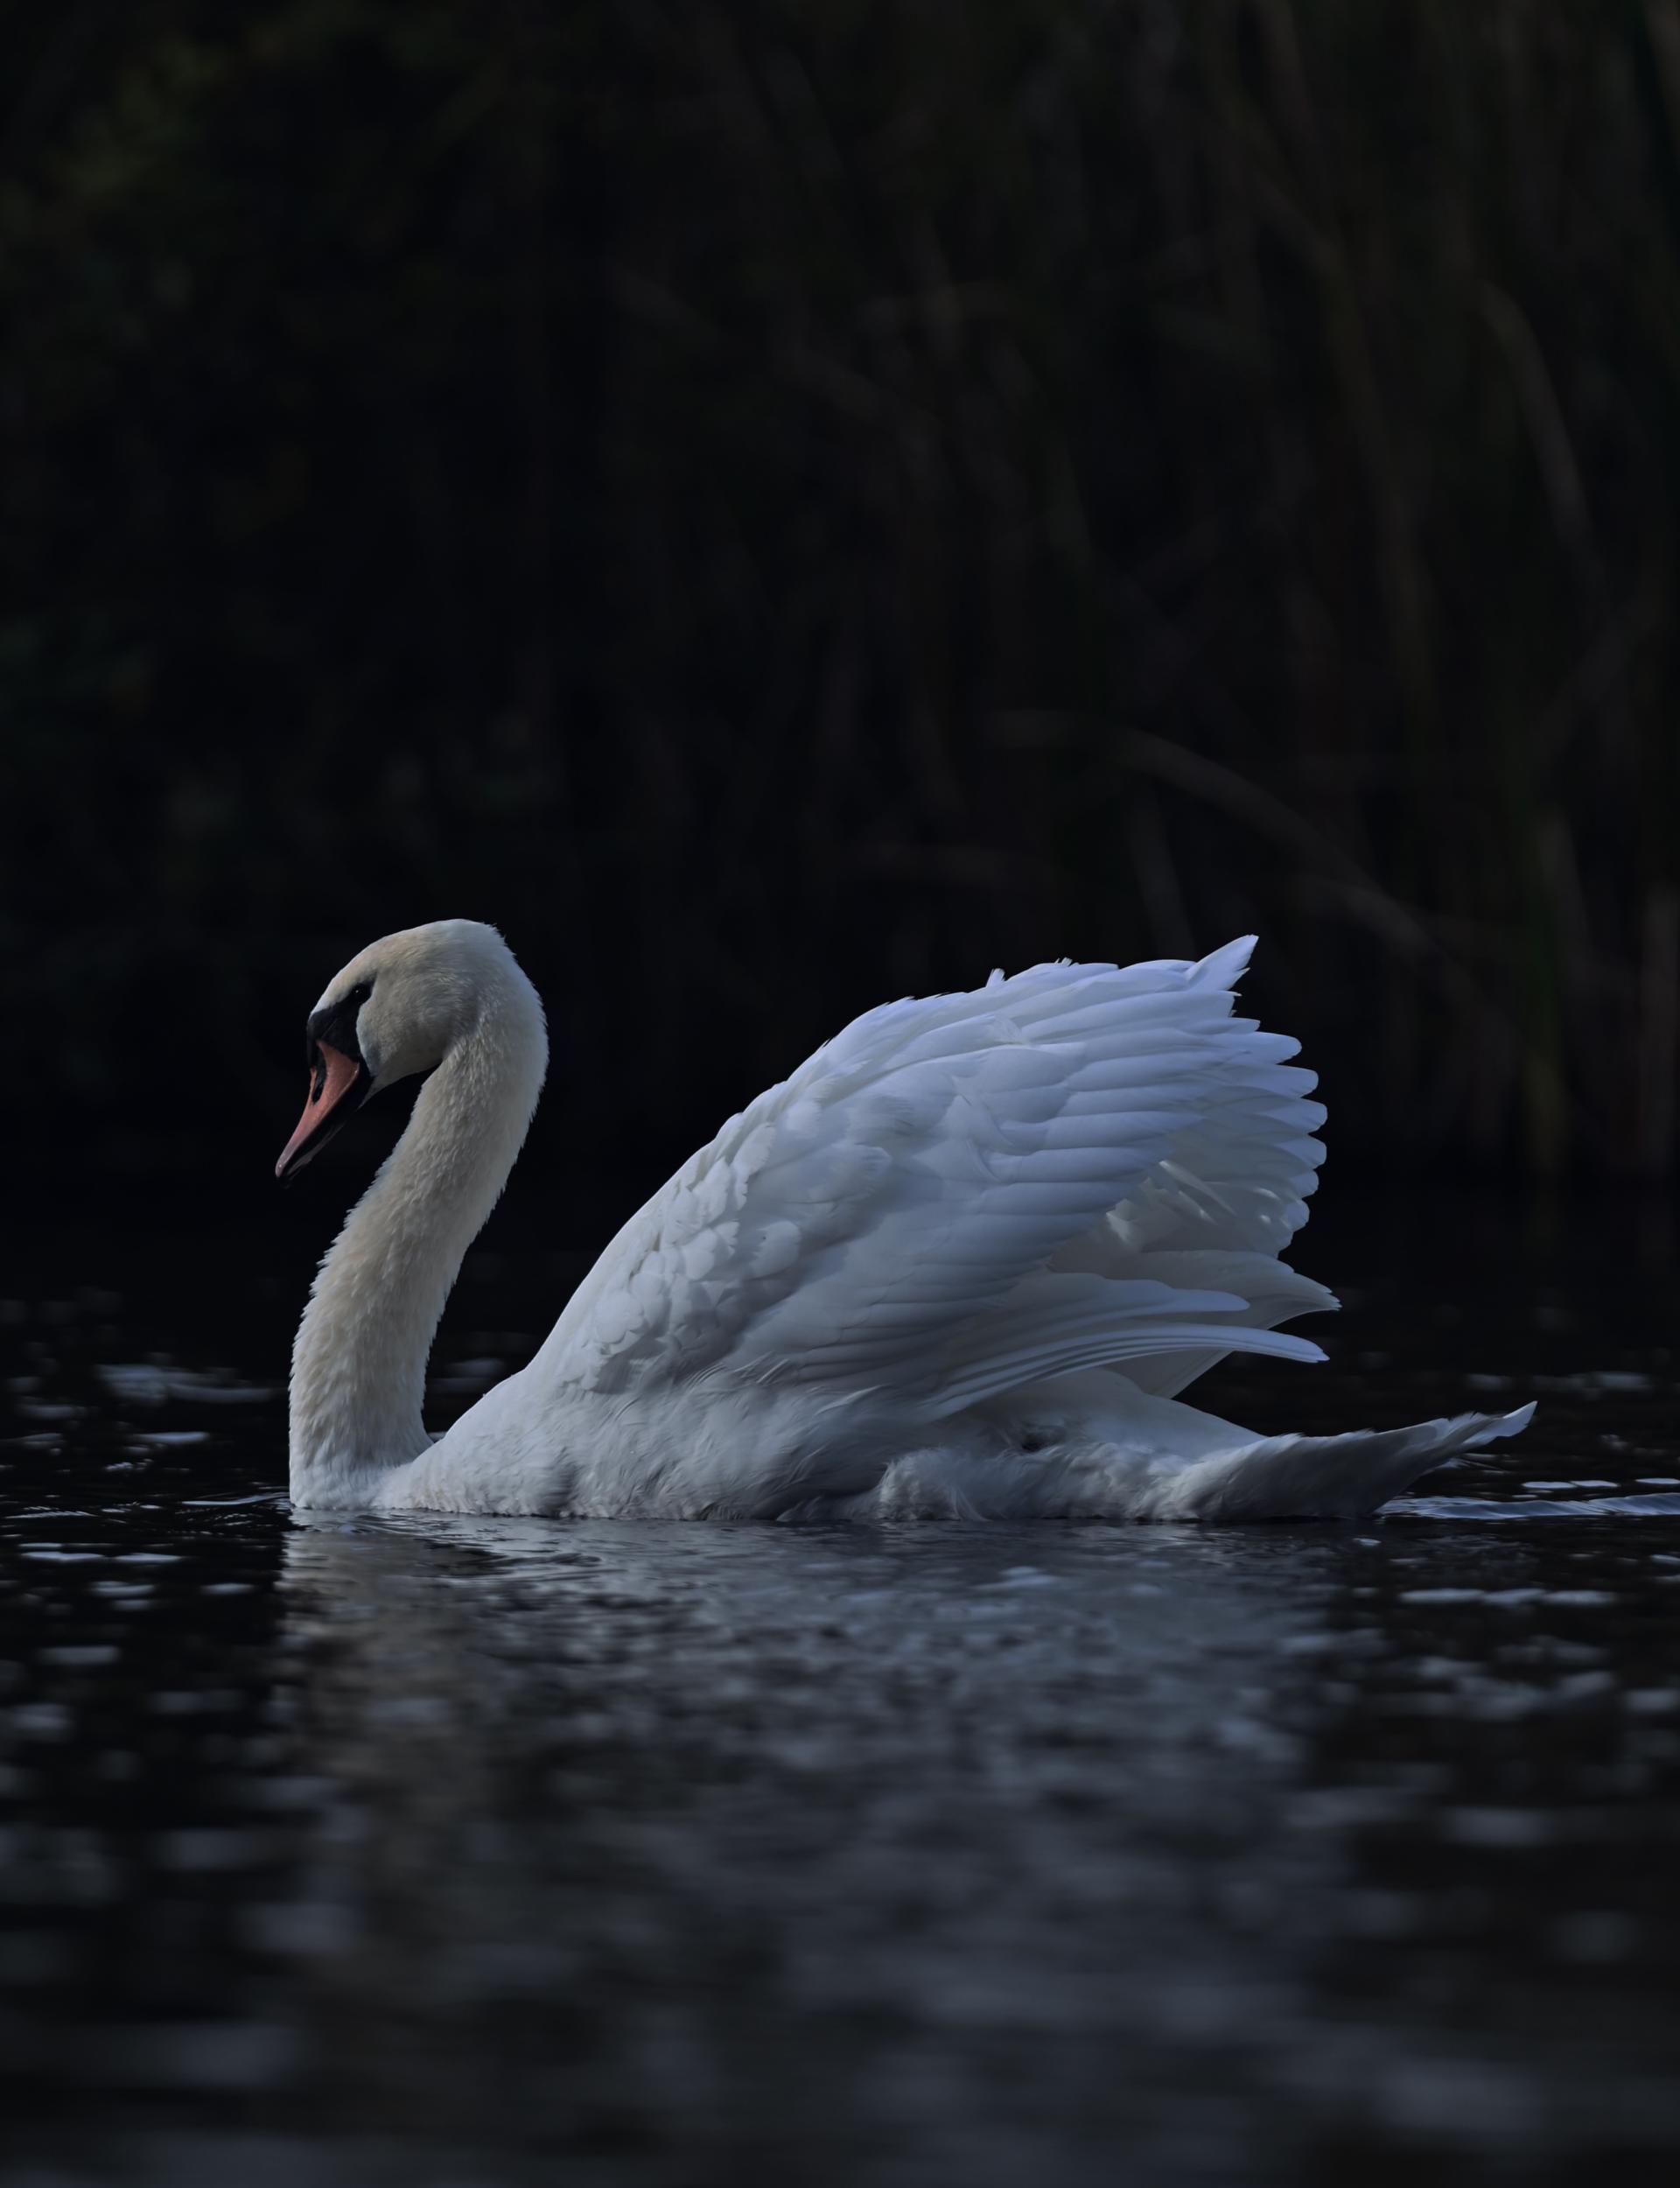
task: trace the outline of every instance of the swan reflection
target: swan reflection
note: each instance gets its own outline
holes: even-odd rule
[[[836,1531],[435,1518],[298,1524],[286,1543],[284,1588],[298,1771],[329,1789],[290,1913],[324,2077],[347,2077],[450,2128],[482,2121],[487,2059],[502,2090],[556,2128],[584,2114],[646,2136],[651,2120],[770,2119],[818,2101],[867,2142],[915,2090],[984,2119],[992,2046],[1005,2037],[1072,2103],[1106,2105],[1114,2043],[1160,2044],[1163,2087],[1195,2065],[1175,2044],[1236,2041],[1279,1995],[1278,1940],[1246,1938],[1220,1896],[1240,1884],[1247,1905],[1292,1889],[1302,1860],[1277,1822],[1298,1765],[1306,1656],[1284,1645],[1321,1627],[1334,1584],[1310,1538],[1220,1538],[1180,1531],[960,1528]]]

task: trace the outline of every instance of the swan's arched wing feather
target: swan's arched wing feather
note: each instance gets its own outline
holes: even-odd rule
[[[1179,1151],[1212,1132],[1224,1168],[1200,1191],[1230,1194],[1244,1143],[1284,1189],[1311,1168],[1298,1136],[1297,1090],[1279,1078],[1289,1044],[1232,1019],[1229,986],[1248,962],[1247,940],[1195,964],[1042,966],[966,994],[893,1003],[866,1013],[728,1125],[619,1235],[564,1315],[538,1363],[541,1371],[605,1392],[711,1374],[906,1389],[933,1371],[946,1341],[1124,1204],[1171,1203],[1189,1191],[1172,1174]],[[1272,1145],[1281,1131],[1298,1142],[1292,1154]]]
[[[1298,1045],[1286,1037],[1262,1033],[1253,1020],[1232,1019],[1229,1030],[1236,1062],[1214,1090],[1196,1125],[1179,1139],[1168,1160],[1154,1168],[1095,1228],[1060,1247],[1049,1266],[1054,1273],[1082,1273],[1120,1282],[1154,1280],[1173,1287],[1211,1287],[1238,1294],[1248,1302],[1236,1321],[1247,1329],[1266,1330],[1298,1315],[1335,1309],[1334,1296],[1278,1259],[1306,1220],[1325,1149],[1315,1135],[1325,1121],[1325,1108],[1312,1098],[1317,1076],[1291,1062]],[[1202,1350],[1186,1348],[1149,1357],[1130,1355],[1124,1364],[1127,1379],[1145,1392],[1169,1397],[1182,1390],[1235,1347],[1222,1340]]]
[[[1174,1147],[1171,1160],[1146,1176],[1113,1215],[1114,1228],[1133,1251],[1192,1248],[1278,1254],[1307,1219],[1306,1201],[1315,1189],[1325,1151],[1315,1135],[1326,1121],[1325,1107],[1311,1098],[1317,1075],[1289,1062],[1299,1045],[1289,1037],[1262,1033],[1254,1020],[1233,1020],[1230,1032],[1245,1052],[1195,1125]]]

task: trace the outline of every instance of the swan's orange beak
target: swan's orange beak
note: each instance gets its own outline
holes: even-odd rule
[[[359,1058],[348,1056],[326,1041],[318,1040],[308,1099],[299,1122],[276,1164],[276,1177],[283,1181],[306,1164],[359,1105],[351,1097],[367,1083],[366,1069]]]

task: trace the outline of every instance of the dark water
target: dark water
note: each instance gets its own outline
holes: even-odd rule
[[[298,1218],[273,1250],[248,1232],[24,1238],[0,1290],[0,2176],[9,2182],[691,2184],[748,2178],[946,2184],[1585,2178],[1612,2156],[1628,2176],[1680,2161],[1680,1441],[1668,1240],[1650,1214],[1558,1222],[1396,1203],[1318,1228],[1303,1266],[1353,1281],[1329,1370],[1247,1367],[1208,1399],[1262,1427],[1386,1422],[1541,1390],[1541,1420],[1521,1442],[1442,1475],[1381,1522],[1354,1527],[790,1530],[593,1523],[297,1524],[283,1504],[283,1363],[304,1271]],[[576,1265],[510,1246],[471,1263],[440,1353],[440,1418],[514,1361],[550,1322]]]

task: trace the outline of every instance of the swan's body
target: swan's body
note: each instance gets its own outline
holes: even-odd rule
[[[1177,1401],[1177,1392],[1229,1350],[1318,1360],[1320,1349],[1275,1325],[1336,1301],[1276,1258],[1302,1222],[1321,1154],[1312,1076],[1287,1063],[1297,1045],[1231,1013],[1247,940],[1193,964],[1045,965],[968,994],[892,1003],[864,1015],[734,1119],[623,1228],[574,1295],[540,1352],[431,1444],[421,1423],[425,1359],[446,1295],[522,1144],[547,1062],[537,996],[494,929],[454,920],[385,938],[339,975],[310,1021],[314,1091],[280,1169],[304,1161],[343,1113],[395,1078],[429,1069],[409,1126],[324,1262],[296,1340],[291,1384],[291,1497],[301,1506],[566,1515],[802,1518],[920,1516],[1235,1518],[1368,1511],[1452,1454],[1520,1429],[1530,1410],[1326,1438],[1262,1438]]]

